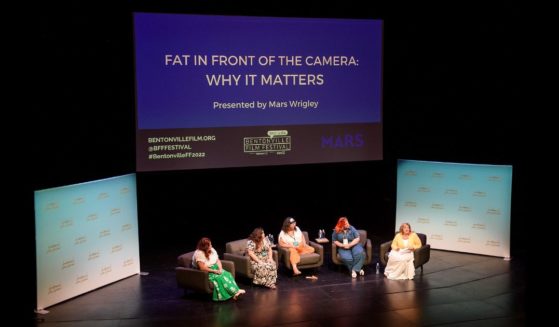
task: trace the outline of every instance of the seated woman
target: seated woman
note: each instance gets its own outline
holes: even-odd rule
[[[239,288],[230,272],[223,270],[222,265],[217,253],[211,244],[211,239],[204,237],[198,242],[197,249],[193,256],[193,266],[203,271],[209,272],[209,281],[214,285],[212,299],[215,301],[224,301],[232,298],[236,300],[238,296],[245,293],[245,290]]]
[[[272,255],[272,249],[266,237],[262,228],[258,227],[249,235],[249,239],[247,242],[247,251],[250,258],[251,268],[254,274],[253,283],[257,285],[262,285],[276,290],[277,267]]]
[[[422,246],[421,241],[417,235],[417,234],[411,231],[411,227],[409,223],[402,223],[398,232],[394,238],[391,245],[391,250],[388,256],[388,260],[384,274],[390,279],[413,279],[415,274],[414,259],[414,251]]]
[[[289,259],[291,264],[293,268],[294,276],[302,274],[301,272],[297,267],[297,265],[300,261],[300,254],[312,253],[315,251],[314,248],[306,244],[306,242],[302,232],[296,225],[295,219],[291,217],[287,217],[283,223],[282,230],[279,235],[278,240],[280,246],[288,249],[290,253]]]
[[[346,217],[340,217],[336,225],[332,234],[332,242],[336,245],[339,256],[340,255],[341,259],[349,270],[352,278],[356,278],[358,270],[360,275],[364,275],[364,270],[362,269],[365,259],[365,252],[360,242],[359,232],[354,227],[350,225]]]

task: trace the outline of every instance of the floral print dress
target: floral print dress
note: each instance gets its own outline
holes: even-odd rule
[[[253,240],[248,240],[247,245],[247,249],[253,252],[258,258],[265,262],[258,262],[251,259],[251,268],[254,275],[253,283],[258,285],[262,285],[268,287],[275,285],[277,277],[277,267],[275,261],[267,262],[269,253],[272,249],[265,237],[262,242],[262,246],[258,248]]]

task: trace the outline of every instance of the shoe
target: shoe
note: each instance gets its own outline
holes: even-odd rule
[[[363,269],[362,268],[359,272],[359,275],[364,276],[365,273]]]
[[[356,272],[354,271],[352,271],[351,274],[352,278],[356,278],[357,276]]]

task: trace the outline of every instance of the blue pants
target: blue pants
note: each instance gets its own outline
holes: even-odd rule
[[[361,270],[365,260],[365,253],[362,245],[359,243],[349,249],[338,248],[338,254],[340,255],[341,259],[346,266],[350,271],[354,271],[358,272]]]

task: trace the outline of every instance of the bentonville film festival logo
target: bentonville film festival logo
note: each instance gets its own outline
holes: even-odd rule
[[[291,150],[291,136],[287,136],[288,132],[287,130],[278,130],[276,131],[268,131],[267,134],[269,136],[255,137],[245,137],[243,140],[243,147],[244,153],[259,155],[266,155],[270,153],[274,153],[278,155],[285,154],[285,152]]]

